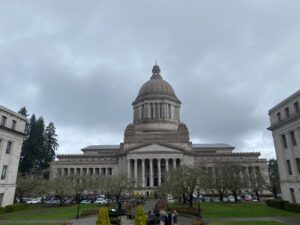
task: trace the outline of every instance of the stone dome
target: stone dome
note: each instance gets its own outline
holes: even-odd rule
[[[150,80],[143,84],[139,91],[136,101],[138,101],[146,97],[153,97],[157,96],[164,97],[168,97],[176,101],[179,101],[175,94],[174,90],[170,84],[161,77],[160,73],[160,69],[158,65],[154,65],[153,69],[152,70],[152,75],[150,79]]]

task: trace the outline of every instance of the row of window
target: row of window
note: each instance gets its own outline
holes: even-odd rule
[[[10,141],[7,141],[6,149],[5,152],[6,154],[10,154],[12,148],[12,144],[14,144]],[[1,150],[2,142],[3,142],[1,138],[0,140],[0,152]]]
[[[1,125],[2,127],[6,127],[7,123],[7,117],[6,116],[2,116],[1,119]],[[16,120],[12,120],[11,127],[11,129],[15,130],[17,122]]]
[[[7,165],[3,165],[1,176],[1,180],[4,180],[6,177],[8,166]]]
[[[292,145],[295,146],[297,145],[297,139],[296,141],[295,131],[290,131],[289,134]],[[283,134],[281,135],[282,143],[283,147],[286,148],[288,147],[287,139],[285,134]]]
[[[295,103],[294,101],[294,105],[293,103],[295,113],[296,113],[300,112],[299,102],[297,100]],[[285,118],[289,118],[290,116],[290,109],[291,108],[288,107],[284,108],[285,116]],[[277,112],[277,118],[278,122],[282,121],[282,119],[281,112]]]
[[[58,168],[58,175],[101,175],[112,175],[112,168]]]
[[[293,175],[292,166],[291,167],[291,162],[290,160],[286,160],[288,172],[289,175]],[[295,161],[298,172],[299,175],[300,173],[300,158],[296,158]]]

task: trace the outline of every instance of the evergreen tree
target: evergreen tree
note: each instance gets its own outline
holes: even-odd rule
[[[46,128],[44,134],[44,147],[43,151],[44,159],[42,166],[41,164],[41,169],[45,169],[49,167],[49,163],[55,158],[55,152],[57,149],[59,145],[56,138],[57,136],[55,132],[55,127],[53,123],[51,121],[48,126]]]
[[[34,148],[33,139],[35,131],[36,123],[36,116],[33,114],[30,118],[27,129],[25,139],[23,143],[21,153],[19,170],[23,176],[27,174],[32,170],[34,163]]]
[[[25,130],[25,136],[23,144],[21,153],[19,170],[23,176],[30,173],[36,173],[40,174],[49,168],[50,162],[54,159],[55,155],[55,151],[58,147],[55,130],[55,126],[51,121],[45,129],[45,123],[43,117],[35,118],[37,117],[33,114],[27,122]],[[28,116],[26,108],[22,107],[19,112],[21,114],[27,117]]]

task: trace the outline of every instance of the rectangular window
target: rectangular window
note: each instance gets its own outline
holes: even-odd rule
[[[297,144],[296,140],[295,133],[296,132],[292,131],[291,130],[290,135],[293,146],[296,146]]]
[[[278,111],[277,116],[278,122],[282,121],[281,120],[281,113],[279,112]]]
[[[0,207],[2,206],[3,196],[4,198],[4,193],[0,193]]]
[[[295,195],[294,190],[293,188],[290,188],[290,191],[292,203],[296,203]]]
[[[17,124],[16,120],[12,120],[12,122],[11,129],[15,130],[16,126],[16,122]]]
[[[298,101],[294,103],[294,108],[296,113],[299,112],[299,102]]]
[[[4,180],[6,176],[7,169],[7,165],[3,165],[3,167],[1,175],[1,179]]]
[[[8,141],[7,143],[6,154],[10,154],[12,143],[13,142]]]
[[[299,175],[300,173],[300,158],[296,158],[296,162]]]
[[[6,124],[7,117],[3,116],[2,115],[1,122],[1,126],[3,126],[3,128]]]
[[[289,175],[292,175],[292,170],[290,160],[286,160],[287,164],[288,172]]]
[[[287,118],[290,117],[289,107],[286,107],[285,110],[285,114]]]
[[[286,136],[285,135],[281,135],[282,139],[282,143],[284,148],[287,148],[287,143]]]

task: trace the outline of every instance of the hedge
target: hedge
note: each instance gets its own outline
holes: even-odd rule
[[[300,213],[300,204],[292,203],[285,203],[284,206],[284,208],[288,211],[296,212]]]
[[[0,214],[4,214],[5,212],[5,207],[0,207]]]
[[[99,212],[99,210],[97,209],[92,209],[88,210],[83,210],[80,215],[80,217],[84,217],[93,215],[97,215]]]
[[[268,206],[274,207],[280,209],[285,209],[285,206],[284,206],[287,202],[288,204],[288,201],[273,199],[269,199],[271,200],[267,200],[266,203]]]

